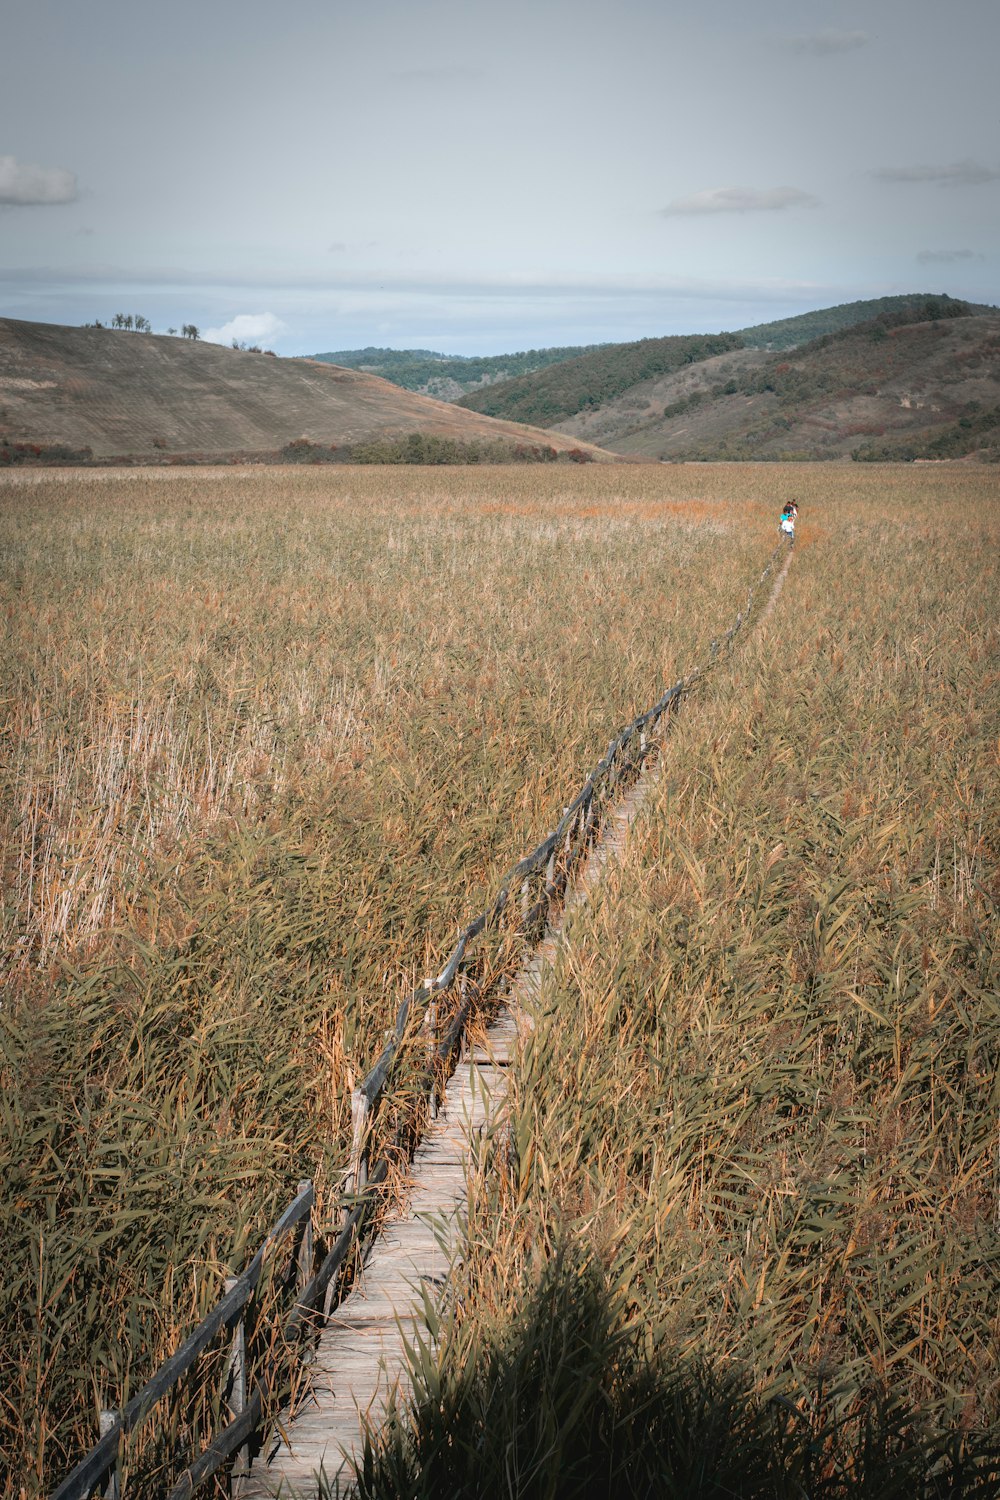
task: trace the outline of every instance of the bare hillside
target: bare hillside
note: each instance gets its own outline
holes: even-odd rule
[[[723,354],[634,386],[614,399],[559,423],[559,431],[627,453],[665,459],[719,459],[995,457],[1000,449],[1000,314],[989,313],[893,324],[879,320],[821,338],[797,349],[774,353],[746,349]]]
[[[0,319],[0,441],[80,452],[89,449],[95,459],[115,457],[160,461],[198,456],[206,458],[275,453],[297,439],[336,448],[419,434],[467,443],[502,442],[567,450],[590,447],[572,438],[484,416],[407,391],[373,375],[304,359],[284,359],[171,337]],[[595,449],[590,457],[611,458]]]
[[[718,355],[635,385],[611,400],[585,410],[559,422],[560,432],[597,444],[622,442],[627,449],[634,446],[633,439],[652,435],[662,421],[664,411],[679,402],[689,400],[697,391],[707,395],[717,386],[735,378],[741,378],[770,361],[769,352],[758,349],[741,349]]]

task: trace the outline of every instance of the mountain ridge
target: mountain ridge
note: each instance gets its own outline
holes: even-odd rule
[[[317,360],[378,375],[413,392],[452,402],[473,390],[545,368],[554,363],[596,350],[601,345],[544,348],[491,356],[450,355],[423,349],[398,350],[371,346],[358,350],[344,350],[317,354],[313,357]]]
[[[741,333],[698,336],[673,336],[605,346],[595,352],[463,397],[458,405],[495,417],[523,421],[558,430],[578,430],[577,418],[601,408],[650,381],[727,352],[761,350],[763,335],[776,327],[787,336],[790,325],[814,331],[819,324],[826,329],[819,337],[840,337],[865,324],[855,319],[865,304],[854,303],[770,325],[758,325],[758,342],[749,345]],[[904,321],[976,315],[977,308],[944,295],[937,297],[906,297],[876,301],[879,318]]]
[[[415,392],[454,402],[475,391],[602,350],[636,348],[649,339],[523,350],[500,355],[452,355],[420,348],[402,350],[373,346],[352,350],[331,351],[314,355],[317,360],[376,374]],[[769,349],[790,348],[883,313],[896,311],[946,294],[906,293],[830,306],[788,318],[735,330],[730,334],[667,335],[661,337],[732,337],[741,339],[746,347]],[[977,304],[979,312],[990,310]]]

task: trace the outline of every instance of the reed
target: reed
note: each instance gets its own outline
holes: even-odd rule
[[[0,1290],[0,1418],[8,1481],[40,1494],[94,1441],[97,1409],[124,1402],[220,1293],[222,1281],[305,1176],[312,1178],[331,1226],[350,1132],[350,1090],[377,1055],[401,994],[449,949],[457,926],[480,907],[501,873],[549,828],[613,732],[680,672],[703,638],[725,623],[772,543],[761,503],[679,485],[667,471],[562,472],[356,470],[14,476],[2,488],[4,758],[0,799],[3,856],[2,1199],[5,1269]],[[211,1418],[188,1396],[167,1422],[178,1441]],[[128,1460],[155,1493],[154,1463],[171,1461],[170,1442]]]
[[[415,1398],[368,1447],[360,1468],[365,1496],[492,1494],[989,1495],[1000,1485],[997,1188],[1000,1046],[998,987],[997,565],[1000,519],[996,484],[952,471],[883,470],[879,503],[848,471],[804,514],[791,572],[773,612],[680,716],[653,796],[596,902],[575,917],[514,1079],[509,1138],[497,1140],[490,1170],[474,1181],[467,1244],[450,1303],[430,1309],[414,1353]]]
[[[0,1017],[0,1210],[6,1255],[0,1294],[0,1417],[5,1485],[43,1494],[95,1437],[96,1410],[124,1401],[203,1313],[301,1177],[312,1177],[331,1225],[347,1146],[350,1089],[376,1056],[401,994],[435,964],[505,869],[552,825],[614,730],[688,667],[732,616],[773,544],[776,508],[792,492],[805,502],[795,567],[762,656],[690,715],[678,751],[687,770],[670,803],[694,821],[652,838],[647,870],[609,906],[565,982],[578,1039],[541,1027],[516,1121],[518,1174],[500,1181],[500,1226],[487,1195],[468,1283],[480,1315],[504,1327],[513,1306],[528,1303],[567,1221],[600,1246],[598,1292],[617,1264],[635,1267],[602,1316],[635,1332],[642,1361],[668,1345],[725,1364],[751,1393],[790,1390],[781,1340],[819,1293],[803,1267],[834,1264],[821,1236],[855,1210],[804,1192],[836,1146],[844,1191],[880,1141],[864,1253],[841,1250],[856,1307],[875,1316],[887,1351],[916,1316],[925,1340],[901,1357],[915,1399],[953,1419],[936,1382],[952,1353],[988,1373],[966,1219],[980,1232],[983,1159],[978,1102],[993,1044],[959,1020],[984,1015],[981,928],[996,759],[980,719],[994,689],[983,600],[994,595],[995,483],[988,471],[698,467],[634,469],[26,474],[2,482],[2,820],[4,1008]],[[924,1299],[886,1323],[883,1262],[864,1280],[889,1189],[916,1205],[924,1245],[943,1227],[952,1235]],[[946,1141],[932,1167],[954,1183],[947,1225],[900,1145],[928,1121],[913,1105],[909,1029],[929,1013],[926,974],[949,1046],[933,1068],[933,1117]],[[179,1446],[211,1419],[212,1380],[178,1404],[151,1448],[130,1454],[139,1493],[155,1493]],[[869,1053],[882,1093],[851,1093],[842,1115],[817,1116],[833,1065],[862,1076]],[[838,989],[847,970],[830,958],[857,928],[849,973],[883,1025]],[[840,892],[839,835],[830,816],[857,829]],[[942,1319],[971,1276],[952,1341]],[[753,1070],[759,1010],[770,1071]],[[802,1115],[805,1144],[771,1149]],[[662,1020],[676,1000],[691,1042]],[[872,1349],[849,1344],[848,1369],[861,1371]],[[844,1013],[820,1024],[804,996]],[[795,801],[777,820],[764,789]],[[758,1343],[743,1338],[742,1296]],[[809,1343],[792,1352],[811,1371]]]

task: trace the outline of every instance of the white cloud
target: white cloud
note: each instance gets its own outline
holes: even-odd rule
[[[19,163],[13,155],[0,155],[0,204],[17,206],[61,204],[74,201],[78,197],[77,181],[74,174],[62,168]]]
[[[666,216],[703,215],[721,213],[750,213],[785,210],[790,208],[818,206],[819,200],[812,195],[795,187],[783,186],[766,189],[733,187],[704,190],[684,198],[676,199],[659,212]]]
[[[829,56],[856,50],[867,45],[869,38],[868,33],[861,31],[841,31],[829,29],[817,33],[798,36],[790,38],[787,44],[793,52],[804,55],[821,56]]]
[[[873,170],[870,175],[881,181],[903,183],[934,183],[945,186],[981,185],[1000,180],[1000,170],[988,167],[969,159],[947,165],[937,166],[923,164],[900,167],[888,167]]]
[[[230,345],[235,339],[241,343],[258,344],[275,339],[287,330],[287,324],[270,312],[256,314],[239,314],[219,328],[203,329],[202,338],[209,342]]]

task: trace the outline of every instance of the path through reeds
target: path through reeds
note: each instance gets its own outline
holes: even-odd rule
[[[24,1495],[43,1494],[95,1437],[97,1409],[121,1402],[197,1320],[300,1177],[313,1176],[332,1228],[349,1129],[349,1090],[376,1054],[402,991],[427,971],[494,878],[544,831],[609,735],[699,655],[771,548],[779,502],[795,493],[802,503],[795,569],[779,605],[772,657],[747,668],[731,714],[712,695],[667,824],[593,937],[594,950],[559,982],[572,1027],[539,1026],[516,1107],[517,1173],[471,1203],[472,1239],[495,1253],[467,1261],[479,1317],[460,1326],[489,1360],[554,1308],[580,1309],[598,1389],[602,1327],[622,1350],[622,1389],[666,1378],[665,1349],[711,1355],[710,1385],[730,1372],[818,1417],[861,1412],[857,1372],[906,1372],[906,1399],[974,1429],[994,1398],[981,1307],[995,1306],[986,1181],[990,1011],[994,805],[996,479],[988,470],[689,467],[572,473],[58,475],[3,481],[3,786],[2,1234],[8,1251],[0,1294],[0,1446]],[[206,1369],[203,1400],[174,1408],[152,1451],[134,1456],[152,1492],[213,1416],[218,1370]],[[927,1128],[944,1211],[932,1207],[913,1144]],[[814,1383],[847,1363],[849,1394],[828,1407]],[[598,1247],[568,1289],[578,1220]],[[835,1198],[812,1201],[804,1186],[831,1176]],[[900,1203],[917,1205],[911,1262]],[[854,1295],[826,1289],[840,1257]],[[799,1352],[797,1322],[830,1337]],[[942,1026],[941,1064],[927,1059]],[[958,1395],[940,1397],[946,1367]]]
[[[19,476],[3,479],[2,823],[2,1226],[7,1255],[0,1290],[0,1445],[29,1494],[44,1492],[94,1440],[98,1410],[121,1405],[217,1299],[224,1280],[305,1176],[317,1183],[321,1221],[334,1228],[350,1135],[350,1091],[378,1054],[402,994],[427,970],[502,871],[536,841],[616,728],[633,717],[728,614],[771,540],[750,524],[760,502],[704,481],[679,488],[637,470],[549,475],[510,471],[233,472]],[[126,1470],[150,1485],[218,1421],[218,1371],[207,1363],[203,1401],[177,1401],[155,1440],[127,1455]],[[485,950],[484,968],[507,959]]]
[[[925,506],[913,494],[873,511],[850,496],[830,497],[815,531],[806,526],[774,615],[678,725],[667,774],[635,824],[621,863],[573,922],[512,1081],[512,1144],[472,1186],[468,1233],[454,1294],[416,1344],[413,1397],[365,1449],[358,1480],[363,1496],[555,1495],[992,1496],[1000,1486],[1000,1306],[998,868],[1000,813],[997,583],[1000,501],[995,486],[964,527],[947,503]]]

